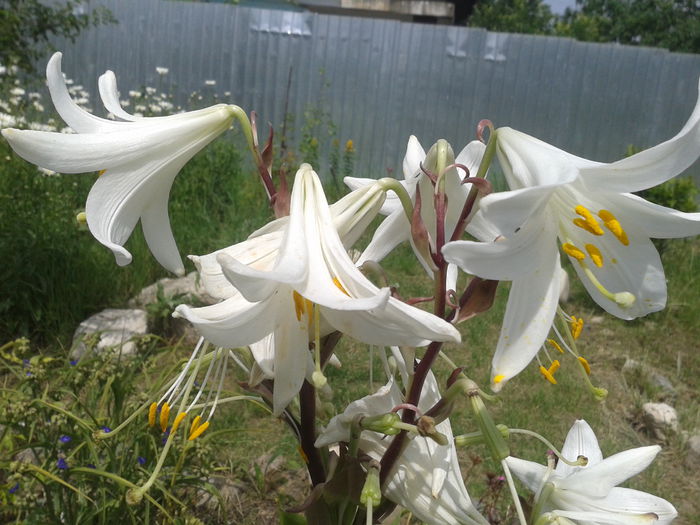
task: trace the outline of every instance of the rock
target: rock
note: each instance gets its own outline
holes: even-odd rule
[[[140,293],[129,301],[128,305],[133,308],[141,307],[158,302],[158,288],[162,286],[162,296],[169,299],[178,296],[182,296],[184,302],[198,302],[204,304],[212,304],[218,301],[206,294],[204,287],[198,279],[198,273],[194,271],[185,276],[178,278],[164,278],[142,289]]]
[[[39,456],[40,453],[43,457],[44,447],[35,447],[21,450],[14,457],[14,461],[33,464],[34,465],[41,465],[42,462]]]
[[[676,410],[671,406],[665,403],[645,403],[642,408],[642,416],[644,425],[651,435],[657,439],[665,441],[667,432],[678,432],[678,418]]]
[[[687,451],[685,461],[686,466],[691,469],[696,470],[700,468],[700,434],[695,434],[690,437],[687,442]]]
[[[89,350],[85,342],[86,337],[94,334],[99,339],[92,350],[96,352],[109,348],[119,348],[121,355],[130,355],[136,352],[136,343],[131,339],[148,333],[147,315],[146,311],[139,309],[106,309],[80,323],[74,334],[72,348],[70,354],[71,358],[79,359]]]
[[[650,380],[653,386],[659,389],[659,393],[658,397],[662,400],[673,400],[677,396],[677,392],[675,388],[669,379],[665,376],[657,372],[652,372],[650,375]]]
[[[208,479],[208,483],[218,491],[218,497],[213,493],[203,489],[198,490],[199,497],[195,505],[199,508],[203,508],[211,512],[215,512],[229,508],[230,506],[239,504],[241,497],[245,490],[245,486],[242,482],[223,477],[213,477]]]

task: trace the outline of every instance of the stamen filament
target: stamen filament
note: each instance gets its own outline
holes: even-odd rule
[[[315,369],[312,375],[312,382],[315,388],[322,388],[327,383],[327,379],[323,373],[321,366],[320,322],[320,309],[318,305],[314,304],[313,310],[314,316],[314,355]]]
[[[584,263],[580,263],[583,271],[590,281],[600,292],[603,295],[607,298],[615,302],[619,306],[623,308],[628,308],[636,301],[636,297],[628,291],[613,293],[607,290]]]

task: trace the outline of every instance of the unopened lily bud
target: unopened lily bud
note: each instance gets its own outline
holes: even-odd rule
[[[360,495],[360,502],[366,507],[377,507],[381,502],[381,491],[379,473],[379,463],[374,460],[371,463],[367,472],[367,476]]]
[[[509,447],[494,422],[485,406],[483,401],[478,394],[470,395],[470,399],[474,413],[485,441],[495,461],[500,462],[510,455]]]
[[[401,429],[395,428],[395,425],[400,422],[401,418],[397,413],[394,412],[390,413],[374,416],[370,416],[362,418],[359,423],[360,427],[364,430],[369,430],[387,435],[395,435],[399,433]]]
[[[469,446],[481,444],[485,444],[484,435],[479,431],[473,432],[454,437],[454,441],[457,446]],[[497,424],[496,427],[503,437],[503,438],[507,439],[509,436],[509,429],[506,425],[502,424]]]
[[[428,437],[440,445],[447,445],[449,442],[446,436],[438,431],[435,426],[435,421],[432,417],[423,415],[419,418],[416,424],[418,431],[421,436]]]

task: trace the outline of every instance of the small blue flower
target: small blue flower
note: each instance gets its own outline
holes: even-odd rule
[[[12,494],[16,493],[19,489],[21,484],[17,483],[9,489],[8,490],[9,493]]]
[[[170,434],[171,427],[168,427],[163,434],[162,439],[162,444],[165,445]]]
[[[66,435],[61,435],[59,439],[60,442],[66,444],[64,443],[69,443],[72,439],[70,436]]]
[[[137,462],[142,466],[146,464],[146,459],[144,457],[140,456],[137,457]]]
[[[59,458],[57,462],[57,467],[62,470],[65,470],[69,468],[67,463],[64,458]]]
[[[69,363],[72,366],[76,366],[78,361],[76,360],[70,360]]]
[[[90,463],[91,464],[87,464],[87,467],[92,469],[96,469],[96,466],[95,465]]]
[[[101,427],[103,431],[103,432],[108,433],[112,431],[112,429],[107,426],[103,426]]]

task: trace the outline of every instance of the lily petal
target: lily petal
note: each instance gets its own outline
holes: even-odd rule
[[[464,271],[487,279],[502,280],[514,280],[536,271],[544,257],[544,252],[552,256],[556,250],[556,232],[552,226],[552,221],[545,212],[533,217],[516,233],[507,238],[500,239],[495,242],[487,243],[468,241],[456,241],[448,243],[443,247],[442,253],[448,262],[456,264]]]
[[[700,235],[700,213],[686,213],[652,203],[638,196],[630,194],[622,194],[608,198],[615,201],[614,206],[621,218],[624,217],[646,235],[652,238],[677,238]]]
[[[52,55],[47,65],[47,83],[54,106],[61,117],[72,129],[79,133],[95,133],[108,131],[112,131],[118,128],[119,124],[109,120],[100,118],[89,113],[78,106],[72,99],[67,89],[61,67],[62,53],[57,52]]]
[[[594,432],[588,423],[584,420],[577,420],[569,431],[561,451],[562,456],[570,461],[575,461],[580,456],[585,456],[588,461],[586,467],[575,467],[567,465],[564,461],[559,461],[555,470],[558,475],[562,477],[567,477],[579,471],[583,468],[589,468],[599,463],[603,460],[603,455]]]
[[[562,490],[572,490],[595,497],[605,497],[612,488],[647,468],[655,458],[661,449],[658,445],[644,447],[636,448],[621,452],[609,457],[590,467],[582,468],[573,475],[564,479],[557,484]]]
[[[273,394],[273,415],[279,415],[300,390],[305,378],[308,360],[302,357],[308,354],[309,347],[308,320],[305,316],[297,317],[293,308],[292,289],[288,288],[280,291],[279,300],[291,307],[279,309],[274,334],[275,349],[274,362],[275,379]]]
[[[410,240],[410,227],[403,209],[399,209],[387,217],[377,228],[370,242],[361,255],[356,265],[360,265],[369,260],[380,262],[382,260],[401,243]]]
[[[538,463],[533,462],[510,456],[505,459],[505,461],[512,472],[528,489],[534,493],[538,492],[543,482],[543,479],[547,471],[547,467]]]
[[[556,510],[557,514],[581,521],[608,525],[669,525],[677,515],[676,508],[666,500],[650,494],[632,489],[615,487],[611,489],[607,496],[593,499],[568,494],[563,497],[563,503],[571,503],[581,510],[575,511],[566,511]],[[568,502],[569,498],[576,502]]]
[[[549,333],[557,308],[560,292],[559,268],[560,264],[558,255],[543,245],[540,266],[531,273],[514,280],[511,287],[504,317],[502,329],[492,363],[491,379],[493,391],[498,391],[512,378],[524,369],[534,358]]]
[[[274,321],[277,317],[277,308],[281,304],[278,298],[278,294],[273,294],[269,299],[254,304],[245,300],[241,295],[237,295],[215,305],[193,308],[183,304],[176,307],[173,316],[184,318],[194,325],[198,332],[213,344],[226,348],[233,348],[247,345],[261,340],[274,330]],[[293,303],[281,306],[293,311]]]
[[[117,87],[116,75],[110,70],[101,75],[98,80],[98,88],[103,104],[107,110],[120,119],[130,122],[140,120],[142,117],[135,116],[128,113],[123,109],[119,100],[119,93]]]
[[[665,142],[626,158],[610,164],[603,164],[581,169],[581,176],[587,186],[593,190],[603,190],[619,192],[636,192],[662,183],[679,174],[692,165],[700,155],[699,143],[700,145],[700,92],[698,100],[689,119],[677,135]]]

